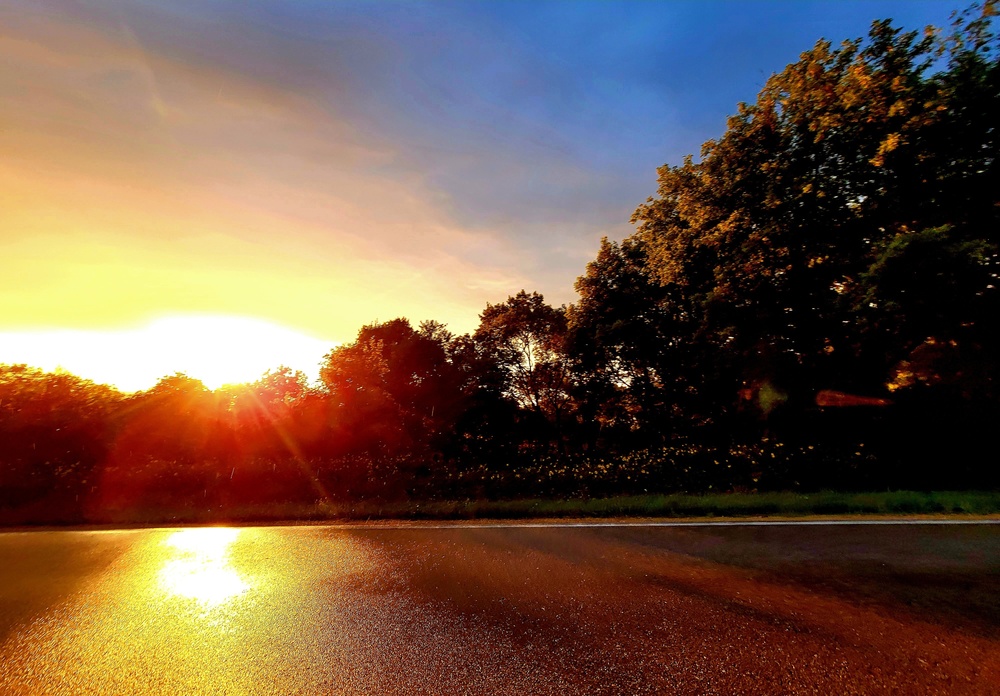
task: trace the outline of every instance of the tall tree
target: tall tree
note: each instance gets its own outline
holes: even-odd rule
[[[766,83],[755,104],[741,104],[722,138],[704,144],[700,160],[660,168],[658,196],[637,208],[635,237],[648,249],[648,268],[661,284],[685,294],[705,345],[739,373],[728,388],[735,400],[745,394],[763,414],[790,397],[805,403],[819,388],[832,387],[874,392],[884,388],[893,366],[925,339],[918,331],[904,340],[863,320],[862,296],[877,310],[879,289],[906,298],[921,294],[890,289],[885,272],[900,259],[900,248],[946,226],[948,256],[908,278],[914,289],[936,274],[948,274],[958,267],[980,268],[972,287],[950,293],[950,304],[993,294],[998,222],[995,125],[1000,119],[997,109],[997,40],[990,28],[996,5],[991,1],[964,20],[950,37],[899,31],[887,21],[875,22],[867,39],[848,41],[835,49],[824,40]],[[905,300],[904,315],[921,314],[920,302]],[[977,306],[993,306],[989,300],[976,300]],[[973,322],[989,321],[981,311]]]

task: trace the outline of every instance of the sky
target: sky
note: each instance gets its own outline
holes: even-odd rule
[[[753,1],[355,2],[176,0],[120,2],[5,0],[0,6],[0,363],[24,362],[138,390],[180,370],[213,384],[250,379],[281,362],[312,374],[327,349],[353,339],[362,325],[400,317],[445,322],[456,334],[475,330],[481,310],[523,289],[541,292],[554,306],[574,301],[573,283],[596,253],[602,236],[618,239],[630,234],[630,213],[656,191],[656,168],[698,152],[703,141],[720,135],[739,101],[752,102],[765,81],[823,37],[835,43],[864,35],[874,19],[890,18],[906,29],[948,25],[956,3],[926,0]]]

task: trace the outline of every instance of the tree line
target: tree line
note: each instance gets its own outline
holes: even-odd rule
[[[606,239],[576,283],[577,301],[555,308],[537,293],[523,291],[483,310],[475,333],[457,336],[433,320],[415,327],[405,318],[369,325],[324,358],[318,386],[286,367],[271,371],[255,383],[211,391],[186,375],[167,376],[150,389],[129,396],[79,378],[17,366],[0,367],[0,505],[58,504],[85,514],[88,506],[195,505],[326,499],[593,495],[666,490],[996,486],[1000,477],[988,453],[1000,416],[998,395],[1000,227],[997,126],[1000,121],[1000,46],[993,28],[995,1],[960,13],[950,31],[906,32],[878,20],[865,39],[818,44],[766,83],[753,104],[740,104],[721,137],[705,143],[699,155],[658,169],[658,193],[636,208],[633,234],[618,242]]]

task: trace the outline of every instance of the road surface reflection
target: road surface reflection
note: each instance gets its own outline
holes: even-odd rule
[[[608,529],[480,528],[476,529],[289,527],[0,534],[0,694],[425,694],[949,693],[992,694],[1000,680],[1000,639],[993,620],[934,623],[909,606],[869,591],[873,582],[888,583],[898,575],[933,579],[916,598],[980,608],[985,617],[999,616],[1000,524],[990,528],[953,530],[899,529],[874,535],[867,529]],[[818,563],[816,574],[840,573],[838,582],[864,593],[860,602],[804,576],[801,584],[787,580]],[[769,574],[765,556],[781,575]]]
[[[240,535],[241,530],[228,528],[196,528],[177,531],[164,540],[166,558],[159,576],[160,587],[169,595],[191,599],[206,609],[214,608],[247,592],[251,586],[231,564],[231,547]]]
[[[49,694],[119,694],[282,693],[290,678],[309,674],[309,662],[317,658],[301,638],[324,631],[314,621],[322,612],[315,594],[308,590],[316,584],[318,572],[333,583],[351,567],[363,566],[363,554],[353,554],[344,541],[332,539],[321,556],[301,538],[264,528],[193,528],[181,530],[141,530],[105,533],[101,541],[121,546],[121,554],[101,572],[88,576],[69,594],[5,642],[0,653],[0,693]],[[336,628],[335,618],[324,628]]]

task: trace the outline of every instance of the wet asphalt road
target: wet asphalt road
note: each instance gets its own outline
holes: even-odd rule
[[[545,694],[1000,693],[1000,525],[953,526],[469,528],[278,527],[215,529],[25,532],[0,534],[0,694]]]

